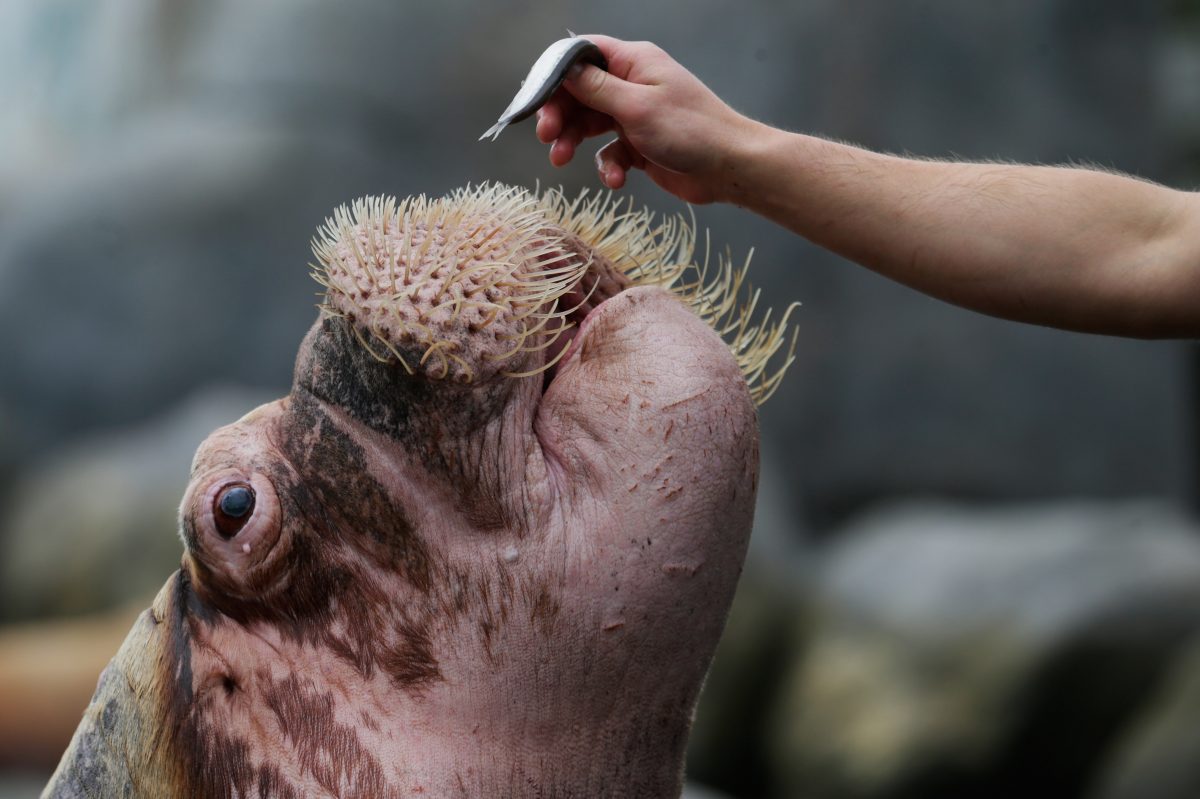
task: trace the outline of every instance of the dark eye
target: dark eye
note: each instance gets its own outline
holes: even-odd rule
[[[225,538],[232,538],[242,529],[252,514],[255,502],[255,495],[252,488],[245,484],[234,484],[224,488],[216,497],[213,508],[213,515],[218,532]]]

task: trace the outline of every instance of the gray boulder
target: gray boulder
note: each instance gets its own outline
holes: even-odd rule
[[[1200,640],[1193,640],[1186,651],[1171,666],[1159,689],[1123,738],[1105,767],[1093,799],[1193,799],[1200,795]]]
[[[702,691],[688,744],[687,767],[689,777],[724,790],[735,796],[765,796],[770,788],[771,714],[785,676],[787,663],[793,662],[802,643],[802,621],[806,607],[796,586],[799,581],[788,581],[789,575],[752,560],[744,573],[733,602],[727,624]]]
[[[337,3],[128,0],[10,0],[0,5],[0,400],[0,480],[76,434],[143,418],[214,378],[283,388],[296,342],[311,318],[307,239],[334,204],[364,193],[440,193],[471,180],[596,184],[586,156],[564,171],[551,168],[526,126],[486,146],[474,140],[501,110],[536,53],[568,26],[657,41],[737,106],[772,123],[855,140],[885,150],[1043,161],[1091,160],[1161,178],[1165,152],[1154,124],[1154,57],[1162,17],[1148,4],[1108,0],[964,4],[957,0],[745,4],[736,14],[715,0],[690,3],[686,11],[632,0],[483,6],[463,0],[431,5],[364,0]],[[1006,499],[1063,493],[1179,495],[1190,489],[1185,435],[1189,373],[1178,346],[1082,337],[998,322],[946,306],[822,254],[786,231],[734,208],[703,208],[698,217],[738,254],[757,246],[756,282],[772,297],[805,300],[796,373],[763,416],[767,434],[820,465],[790,501],[822,526],[879,499],[917,491]],[[638,177],[629,192],[674,213],[683,207]],[[795,457],[784,466],[792,483],[800,467]]]
[[[1152,695],[1173,655],[1200,624],[1200,545],[1194,525],[1169,509],[1150,503],[1072,503],[985,511],[945,505],[906,505],[877,513],[850,526],[827,555],[815,595],[811,639],[791,674],[779,705],[774,760],[783,795],[860,798],[939,797],[1083,796],[1117,739]]]
[[[87,612],[152,597],[167,574],[177,567],[183,549],[177,533],[177,513],[195,449],[213,429],[231,423],[267,398],[260,392],[231,388],[214,388],[197,393],[171,411],[135,427],[92,437],[59,453],[19,480],[0,518],[0,621]]]
[[[680,799],[728,799],[725,794],[722,794],[706,786],[692,782],[687,782],[684,786]],[[4,799],[1,795],[0,799]]]
[[[0,203],[0,406],[0,481],[82,432],[133,423],[213,381],[286,388],[296,345],[313,319],[316,284],[307,277],[310,236],[336,205],[367,193],[440,194],[467,181],[500,176],[451,155],[470,144],[493,115],[448,84],[462,81],[460,60],[449,50],[433,50],[461,21],[452,10],[360,1],[342,6],[143,1],[41,3],[20,0],[0,6],[0,11]],[[526,158],[503,162],[515,170],[543,157],[539,148],[529,148]],[[397,47],[402,31],[423,32]],[[459,96],[452,109],[438,98]]]

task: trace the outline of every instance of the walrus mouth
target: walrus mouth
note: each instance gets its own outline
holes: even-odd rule
[[[550,380],[559,361],[570,356],[572,340],[589,315],[608,299],[631,286],[659,286],[672,292],[726,340],[758,405],[771,397],[794,358],[796,331],[787,334],[795,302],[773,321],[770,308],[755,321],[760,295],[745,281],[750,258],[736,267],[727,251],[712,260],[707,235],[698,259],[696,224],[679,216],[662,217],[606,195],[581,194],[571,201],[554,188],[539,194],[495,183],[463,188],[439,199],[368,197],[337,209],[314,236],[312,275],[323,287],[322,314],[346,319],[361,345],[377,360],[397,364],[410,374],[467,384],[496,377],[525,378],[545,373]]]

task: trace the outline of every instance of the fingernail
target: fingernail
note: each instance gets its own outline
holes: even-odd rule
[[[572,64],[567,73],[567,78],[572,80],[576,79],[581,75],[584,68],[583,64],[581,62],[577,62]]]

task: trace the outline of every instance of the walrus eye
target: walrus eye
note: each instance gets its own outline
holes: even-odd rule
[[[225,538],[231,538],[237,534],[250,518],[255,504],[255,493],[248,484],[233,484],[223,489],[216,497],[213,508],[213,515],[218,532]]]

